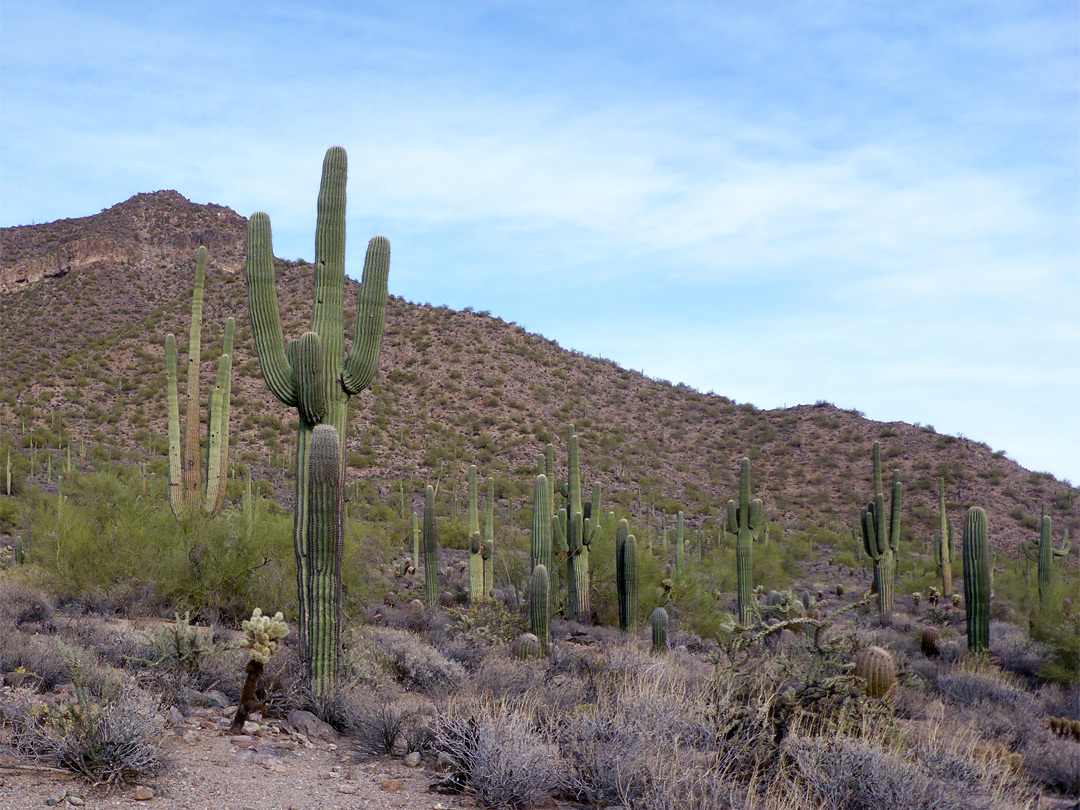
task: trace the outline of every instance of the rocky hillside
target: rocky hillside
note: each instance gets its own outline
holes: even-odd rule
[[[988,510],[996,546],[1011,553],[1034,536],[1037,515],[1045,503],[1054,519],[1056,543],[1064,525],[1077,537],[1080,515],[1076,489],[1048,474],[1028,471],[983,443],[936,433],[930,426],[874,422],[824,402],[767,411],[623,369],[613,363],[564,350],[556,343],[485,313],[459,312],[390,298],[379,378],[373,388],[354,398],[346,446],[350,480],[367,479],[385,496],[403,489],[418,505],[423,483],[440,481],[452,492],[472,462],[497,480],[499,496],[529,501],[537,455],[550,440],[565,459],[565,425],[576,425],[586,477],[603,482],[606,504],[618,503],[634,512],[685,510],[692,524],[712,523],[735,490],[740,457],[749,456],[770,517],[788,528],[810,524],[855,528],[859,507],[871,497],[871,443],[880,439],[887,467],[902,470],[906,534],[920,542],[932,534],[936,519],[938,479],[945,478],[949,514],[958,524],[966,507],[977,503]],[[285,468],[296,418],[270,395],[261,379],[247,320],[243,272],[245,219],[226,207],[193,204],[172,190],[140,195],[94,216],[0,230],[0,430],[26,445],[89,447],[86,455],[120,455],[135,460],[163,460],[165,425],[164,336],[173,331],[182,353],[186,342],[195,251],[201,243],[209,249],[202,341],[205,391],[211,384],[226,317],[237,318],[232,417],[233,460],[272,482],[281,500],[289,496]],[[281,261],[277,289],[289,338],[305,330],[310,314],[311,266]],[[355,315],[356,284],[349,281],[346,322]]]

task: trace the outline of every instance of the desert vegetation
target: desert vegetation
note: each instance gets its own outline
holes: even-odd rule
[[[551,806],[654,808],[1035,808],[1080,794],[1080,603],[1076,559],[1067,536],[1079,526],[1072,485],[1025,471],[988,450],[923,427],[877,425],[822,403],[799,413],[771,413],[643,378],[599,360],[573,355],[485,315],[406,307],[386,294],[389,245],[372,239],[362,286],[350,285],[332,265],[343,250],[344,154],[330,150],[320,195],[315,309],[310,332],[300,323],[297,274],[272,257],[266,215],[252,217],[249,235],[250,320],[226,321],[244,295],[241,279],[210,271],[214,251],[198,254],[195,289],[158,302],[147,322],[189,320],[189,399],[181,446],[175,337],[155,354],[116,324],[58,363],[64,389],[6,351],[0,491],[0,668],[5,674],[0,740],[24,762],[73,770],[92,782],[123,786],[167,768],[165,730],[213,688],[234,707],[231,732],[252,718],[309,710],[343,734],[356,758],[420,755],[439,791],[468,793],[483,808]],[[220,353],[199,354],[203,301],[214,320],[226,322]],[[199,413],[200,360],[218,361],[213,415]],[[40,304],[41,287],[18,291],[9,311],[31,312]],[[19,234],[22,252],[41,250],[42,235]],[[349,287],[358,295],[358,315],[341,305]],[[585,401],[600,380],[603,398]]]

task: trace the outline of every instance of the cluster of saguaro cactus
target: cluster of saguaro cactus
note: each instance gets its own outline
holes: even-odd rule
[[[952,560],[955,549],[954,538],[951,523],[947,520],[945,502],[944,479],[940,479],[939,512],[939,527],[935,537],[934,554],[935,563],[938,567],[943,587],[942,594],[947,598],[951,598],[952,592]]]
[[[178,386],[178,357],[175,336],[171,333],[166,336],[165,351],[168,409],[169,470],[169,495],[171,508],[178,520],[184,520],[202,511],[211,514],[219,512],[224,505],[228,473],[229,425],[231,375],[231,360],[233,349],[234,321],[231,317],[226,321],[222,354],[219,362],[215,387],[210,399],[208,432],[209,438],[204,487],[200,431],[200,376],[202,307],[205,279],[206,247],[200,247],[197,252],[195,280],[187,352],[187,398],[183,442],[181,438]]]
[[[750,500],[750,462],[748,458],[742,458],[740,465],[740,499],[737,507],[733,500],[729,500],[727,508],[727,518],[728,528],[736,537],[737,592],[739,623],[745,626],[752,624],[754,618],[753,577],[753,541],[760,540],[764,522],[763,511],[763,502],[759,499]]]
[[[1055,557],[1065,557],[1070,549],[1070,543],[1068,529],[1064,529],[1062,547],[1055,549],[1052,544],[1052,520],[1044,505],[1040,526],[1040,535],[1035,546],[1024,546],[1024,552],[1028,559],[1038,564],[1038,582],[1040,603],[1045,603],[1049,595],[1052,576],[1052,565]]]
[[[966,612],[967,633],[969,649],[974,653],[989,650],[989,611],[991,580],[991,550],[989,545],[987,515],[981,507],[974,506],[968,510],[963,533],[964,597]]]
[[[273,394],[286,405],[297,407],[299,418],[296,453],[296,509],[294,532],[300,612],[300,653],[312,672],[326,672],[332,661],[313,661],[320,654],[311,635],[311,609],[324,613],[336,610],[324,600],[328,594],[317,590],[310,522],[305,510],[314,481],[311,457],[314,430],[323,423],[333,428],[338,445],[339,463],[346,432],[347,400],[368,386],[376,373],[385,313],[390,248],[387,239],[377,236],[370,241],[365,260],[352,348],[345,353],[343,309],[347,157],[343,149],[334,146],[325,155],[319,192],[314,273],[314,300],[311,331],[285,345],[274,282],[274,263],[269,216],[259,211],[249,220],[246,276],[249,293],[249,310],[255,346],[264,378]],[[339,478],[338,495],[345,475],[341,462],[336,467]]]
[[[883,621],[890,621],[894,604],[893,587],[895,577],[896,555],[900,536],[902,487],[898,470],[894,471],[892,482],[890,515],[886,521],[880,450],[880,442],[875,441],[873,447],[873,466],[875,497],[861,512],[861,521],[864,549],[874,564],[874,588],[877,595],[879,615]]]
[[[629,533],[629,522],[624,519],[619,521],[616,533],[616,570],[619,622],[621,631],[636,633],[638,624],[639,599],[638,594],[638,574],[636,540],[635,536]]]
[[[425,602],[428,610],[434,610],[437,604],[437,554],[438,546],[434,488],[429,484],[425,491],[425,502],[423,526],[425,584]]]

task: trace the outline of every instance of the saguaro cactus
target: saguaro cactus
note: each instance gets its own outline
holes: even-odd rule
[[[469,548],[469,591],[470,601],[476,602],[483,599],[484,570],[482,540],[480,533],[479,511],[478,504],[478,470],[476,465],[471,465],[468,474],[468,526]]]
[[[740,466],[740,499],[738,507],[733,500],[729,500],[727,508],[727,519],[729,530],[736,535],[737,590],[739,623],[746,626],[753,622],[753,541],[760,539],[763,522],[763,502],[759,499],[750,500],[750,462],[748,458],[742,458]]]
[[[874,562],[874,586],[878,600],[879,616],[884,622],[891,619],[894,601],[893,586],[895,575],[896,555],[900,535],[902,487],[898,470],[894,471],[892,482],[892,491],[890,515],[886,523],[880,452],[880,441],[873,444],[873,460],[875,499],[860,512],[865,552]]]
[[[988,539],[988,525],[986,513],[982,508],[975,506],[968,510],[963,535],[964,592],[969,650],[973,652],[989,650],[989,609],[991,582],[991,551]]]
[[[629,523],[624,519],[619,522],[616,534],[616,561],[618,602],[620,629],[626,632],[635,633],[638,625],[638,613],[639,607],[637,553],[635,536],[629,533]]]
[[[685,566],[684,525],[684,513],[680,510],[677,515],[676,530],[675,569],[677,578],[683,574]]]
[[[565,531],[567,554],[568,602],[568,619],[583,622],[590,620],[591,610],[589,556],[591,543],[599,523],[600,511],[600,488],[598,483],[593,486],[593,501],[582,504],[581,493],[579,455],[579,441],[574,431],[574,425],[569,425],[568,430],[568,475],[566,489]]]
[[[1028,559],[1038,563],[1038,579],[1040,603],[1044,603],[1049,596],[1052,574],[1052,566],[1054,557],[1065,557],[1071,548],[1067,527],[1064,531],[1062,546],[1054,550],[1052,543],[1052,520],[1044,508],[1040,528],[1040,535],[1035,547],[1025,546],[1024,551]]]
[[[434,610],[437,604],[437,527],[435,511],[435,496],[433,486],[427,485],[425,492],[425,503],[423,525],[425,580],[425,600],[428,610]]]
[[[669,618],[666,610],[662,607],[656,607],[651,616],[652,638],[653,651],[658,652],[665,652],[668,647],[668,636]]]
[[[304,550],[304,567],[309,573],[309,586],[304,593],[308,604],[300,611],[307,626],[302,626],[302,635],[309,640],[310,650],[306,659],[316,694],[322,694],[335,683],[340,657],[341,569],[344,527],[340,444],[336,429],[331,424],[321,424],[312,429],[309,463],[310,479],[306,512],[307,524],[307,546]]]
[[[483,573],[483,599],[490,599],[494,591],[494,570],[495,566],[494,551],[494,478],[489,476],[486,480],[486,491],[484,537],[482,547]]]
[[[954,539],[946,515],[944,485],[944,479],[940,479],[939,516],[939,528],[935,536],[934,558],[942,579],[943,589],[942,593],[945,598],[952,598],[952,560],[955,549]]]
[[[225,502],[228,468],[231,361],[233,349],[234,321],[231,317],[226,321],[222,354],[219,361],[216,381],[209,405],[209,443],[204,487],[200,431],[200,377],[202,304],[205,282],[206,247],[199,247],[196,259],[196,269],[187,352],[187,396],[183,441],[181,437],[178,388],[178,357],[175,336],[171,333],[166,336],[165,347],[168,412],[169,464],[169,495],[171,508],[178,520],[184,520],[201,511],[212,514],[220,511]]]
[[[311,484],[310,447],[314,427],[324,422],[334,427],[339,440],[339,456],[346,436],[346,413],[349,398],[368,386],[376,373],[385,313],[390,250],[389,243],[384,237],[373,237],[368,246],[358,300],[358,311],[352,348],[345,354],[343,308],[347,158],[344,150],[334,146],[325,155],[319,192],[314,273],[314,299],[311,330],[285,346],[274,282],[274,263],[269,216],[258,211],[249,220],[246,273],[254,343],[264,378],[273,394],[285,404],[297,407],[299,418],[296,453],[296,510],[294,529],[300,611],[300,650],[303,658],[311,654],[311,639],[305,637],[312,572],[307,568],[308,524],[304,510]],[[344,464],[338,464],[339,475],[344,479]]]
[[[534,497],[531,554],[533,569],[538,565],[542,565],[550,572],[552,561],[552,509],[550,499],[550,492],[546,475],[540,474],[536,479]]]

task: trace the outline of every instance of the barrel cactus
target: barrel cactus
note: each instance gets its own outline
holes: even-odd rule
[[[175,337],[171,332],[165,338],[165,351],[168,417],[169,467],[169,496],[171,509],[178,520],[184,520],[201,512],[214,514],[220,511],[225,502],[228,471],[231,359],[233,351],[234,319],[226,320],[222,353],[219,362],[215,386],[210,398],[208,415],[209,437],[205,472],[201,447],[200,392],[202,306],[205,282],[206,247],[199,247],[196,258],[196,268],[187,351],[187,396],[183,437],[181,437],[178,385],[178,356]]]
[[[319,191],[314,270],[314,300],[311,330],[285,344],[275,287],[275,273],[270,220],[266,213],[253,213],[248,226],[246,278],[253,338],[262,373],[272,393],[284,404],[296,407],[299,419],[295,457],[296,510],[294,532],[300,614],[299,646],[302,660],[311,661],[313,640],[307,633],[312,620],[306,614],[315,599],[316,609],[325,613],[334,609],[315,589],[316,574],[312,566],[309,524],[303,510],[313,483],[311,456],[314,429],[323,422],[334,428],[340,458],[346,436],[347,400],[367,388],[376,375],[385,313],[390,253],[389,241],[377,236],[369,242],[358,300],[358,311],[351,350],[345,351],[343,303],[345,255],[345,224],[347,157],[344,149],[334,146],[325,154]],[[338,474],[344,483],[344,464],[338,463]]]
[[[877,646],[870,646],[860,651],[855,659],[854,674],[865,682],[866,694],[870,697],[877,699],[890,700],[893,696],[897,687],[897,670],[895,662],[891,654],[886,650]]]
[[[662,607],[656,607],[651,616],[652,638],[652,645],[654,652],[665,652],[668,648],[668,639],[669,617],[667,611]]]

